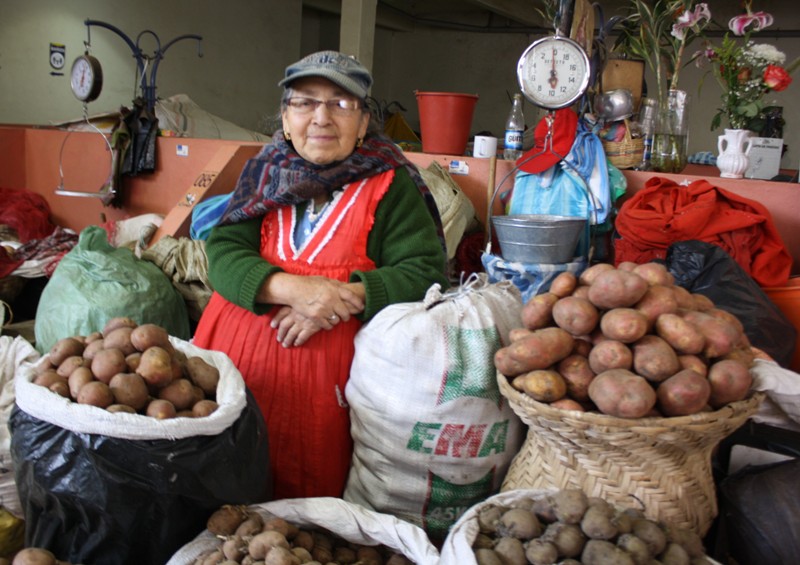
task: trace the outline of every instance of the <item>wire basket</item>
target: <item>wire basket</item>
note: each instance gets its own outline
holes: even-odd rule
[[[512,387],[505,376],[498,372],[497,378],[500,389],[514,411],[530,427],[526,439],[512,462],[500,490],[581,488],[588,496],[601,497],[621,507],[639,506],[648,518],[695,530],[700,536],[705,536],[718,512],[716,492],[711,465],[711,453],[721,440],[741,426],[757,410],[764,393],[755,393],[749,398],[713,411],[678,417],[627,419],[597,413],[566,410],[538,402]]]
[[[618,142],[602,140],[602,144],[607,158],[613,165],[620,169],[630,169],[635,167],[642,162],[644,150],[644,142],[643,137],[633,138],[630,133],[630,124],[628,120],[624,120],[625,132],[623,140]]]

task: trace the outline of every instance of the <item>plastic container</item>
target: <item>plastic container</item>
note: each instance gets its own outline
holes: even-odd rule
[[[429,92],[415,91],[419,111],[422,148],[424,153],[455,155],[463,155],[466,149],[471,127],[474,111],[478,98],[478,94],[469,94],[446,92]]]
[[[500,247],[501,255],[505,260],[532,264],[543,263],[552,264],[569,262],[573,259],[580,236],[586,225],[586,219],[572,216],[542,215],[509,215],[505,216],[493,216],[493,224]]]
[[[789,368],[793,371],[800,373],[800,277],[794,277],[789,279],[787,286],[783,287],[768,287],[763,289],[769,298],[781,311],[798,331],[798,336],[793,357]]]

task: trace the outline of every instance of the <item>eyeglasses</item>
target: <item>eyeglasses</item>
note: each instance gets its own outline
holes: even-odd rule
[[[293,97],[288,99],[287,104],[296,114],[308,114],[314,112],[321,104],[325,105],[330,114],[340,116],[348,116],[361,108],[361,102],[353,99],[340,99],[320,100],[308,97]]]

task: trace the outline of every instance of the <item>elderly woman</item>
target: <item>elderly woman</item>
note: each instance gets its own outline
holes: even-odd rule
[[[389,304],[421,300],[431,284],[448,285],[440,219],[432,198],[416,170],[390,140],[370,127],[370,114],[364,102],[373,79],[356,59],[331,50],[312,54],[289,66],[279,85],[285,89],[281,105],[282,130],[275,133],[272,143],[246,164],[224,214],[207,241],[209,277],[215,291],[198,325],[193,342],[200,347],[223,351],[234,361],[262,410],[268,429],[274,498],[343,495],[352,453],[348,407],[344,394],[354,352],[354,338],[361,325]]]

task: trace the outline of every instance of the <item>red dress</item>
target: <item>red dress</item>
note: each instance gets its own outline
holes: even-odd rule
[[[194,344],[202,348],[223,351],[232,359],[258,403],[265,418],[268,431],[274,498],[330,496],[341,497],[345,486],[352,456],[349,411],[343,396],[354,353],[354,337],[362,323],[355,318],[337,324],[331,331],[320,330],[300,347],[283,348],[277,340],[277,331],[270,327],[273,311],[263,315],[257,315],[228,301],[215,292],[203,313],[194,337]],[[269,262],[292,274],[325,276],[347,282],[353,270],[371,271],[376,266],[366,253],[368,235],[373,225],[376,207],[392,182],[394,171],[388,172],[345,186],[342,195],[326,212],[301,248],[294,249],[293,235],[297,219],[295,207],[285,207],[270,211],[263,219],[261,235],[261,255]]]

